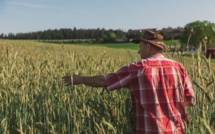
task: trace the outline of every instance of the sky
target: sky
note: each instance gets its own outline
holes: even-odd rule
[[[215,0],[0,0],[0,33],[8,34],[9,33],[20,33],[42,31],[49,29],[73,28],[80,29],[95,29],[99,28],[110,29],[120,29],[124,31],[131,29],[140,29],[155,28],[160,29],[170,27],[176,28],[177,27],[183,27],[187,24],[196,21],[204,21],[206,20],[210,22],[215,23]]]

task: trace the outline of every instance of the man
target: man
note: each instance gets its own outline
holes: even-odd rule
[[[66,85],[70,85],[83,84],[90,86],[97,87],[106,87],[110,90],[120,89],[118,88],[126,87],[130,89],[132,101],[132,106],[135,118],[135,134],[176,134],[185,133],[184,122],[189,122],[185,106],[189,106],[194,105],[195,96],[191,81],[189,76],[186,70],[183,65],[175,61],[165,58],[162,54],[162,50],[168,50],[168,48],[163,42],[163,36],[155,32],[151,31],[146,31],[143,36],[143,39],[135,39],[131,41],[135,43],[139,43],[139,49],[138,53],[142,59],[140,61],[132,63],[129,65],[123,67],[114,73],[110,73],[106,75],[90,76],[83,76],[77,75],[69,76],[69,75],[62,77]]]

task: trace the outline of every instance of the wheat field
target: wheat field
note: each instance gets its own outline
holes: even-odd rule
[[[123,66],[135,61],[139,60],[139,56],[135,50],[123,49],[116,49],[99,46],[94,46],[88,47],[84,46],[42,43],[34,41],[12,40],[0,40],[0,122],[0,133],[5,134],[64,134],[126,134],[132,134],[134,130],[130,96],[129,90],[125,89],[121,89],[116,91],[111,91],[101,88],[94,88],[82,85],[66,87],[63,83],[61,77],[67,74],[96,75],[103,74],[116,71]],[[215,131],[215,76],[214,63],[199,54],[197,56],[175,53],[165,53],[166,56],[174,59],[183,63],[187,69],[191,77],[196,94],[197,99],[195,107],[187,107],[191,123],[187,130],[187,134],[194,134],[198,133],[207,134],[213,134]]]

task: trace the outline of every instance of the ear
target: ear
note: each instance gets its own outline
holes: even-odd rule
[[[151,48],[151,46],[148,42],[147,44],[147,50],[149,51]]]

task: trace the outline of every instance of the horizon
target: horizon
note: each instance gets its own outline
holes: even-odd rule
[[[10,34],[14,34],[27,33],[42,32],[50,30],[58,30],[65,29],[69,29],[74,30],[72,29],[76,28],[76,30],[81,30],[82,29],[87,30],[94,29],[94,30],[98,29],[102,30],[100,29],[111,30],[109,29],[114,30],[121,30],[121,29],[113,29],[109,28],[111,29],[99,28],[78,28],[75,27],[71,28],[63,28],[55,29],[57,28],[51,29],[47,29],[35,31],[25,32],[11,33],[3,34],[5,33],[0,33],[1,34],[7,35]],[[125,31],[122,30],[123,32],[128,32],[130,30],[143,30],[141,29],[127,29],[129,30]],[[147,29],[153,29],[162,30],[163,28],[160,29],[156,28],[144,28]],[[171,28],[176,29],[179,27],[174,27],[176,28],[171,27]],[[181,27],[179,28],[183,28],[185,27]],[[168,26],[167,28],[169,28]]]
[[[71,29],[75,28],[78,29],[109,29],[127,31],[130,29],[134,30],[137,29],[145,29],[152,28],[161,29],[170,27],[175,28],[180,27],[184,27],[186,24],[197,21],[207,21],[215,23],[215,1],[213,0],[198,1],[194,0],[186,1],[187,0],[176,1],[168,0],[164,1],[160,1],[136,0],[135,1],[123,0],[116,1],[112,0],[106,1],[93,0],[86,1],[66,0],[62,1],[54,0],[45,0],[47,1],[37,0],[38,1],[30,0],[27,1],[23,0],[0,0],[0,34],[19,33],[26,33],[57,29],[57,30],[66,28]]]

